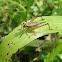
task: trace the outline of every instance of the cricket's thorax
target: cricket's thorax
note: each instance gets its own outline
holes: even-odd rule
[[[40,24],[44,23],[46,22],[30,22],[28,23],[24,23],[24,27],[36,26]]]

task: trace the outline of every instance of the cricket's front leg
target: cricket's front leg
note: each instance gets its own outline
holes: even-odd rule
[[[26,29],[24,31],[20,36],[20,37],[24,34],[27,29],[27,26]]]

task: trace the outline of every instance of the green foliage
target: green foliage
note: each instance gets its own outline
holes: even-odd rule
[[[61,26],[62,21],[61,21],[62,19],[61,19],[62,17],[58,16],[57,17],[54,17],[54,16],[46,16],[46,17],[45,16],[43,18],[48,21],[46,23],[49,23],[50,27],[52,30],[49,30],[49,28],[48,25],[41,27],[35,30],[35,36],[33,32],[26,31],[26,33],[23,34],[22,36],[21,35],[24,30],[23,29],[19,31],[19,29],[21,28],[21,25],[19,26],[11,32],[3,41],[0,46],[0,52],[1,54],[0,55],[1,55],[1,61],[5,62],[4,61],[6,61],[9,60],[12,55],[13,54],[16,53],[16,52],[19,48],[21,48],[26,45],[30,42],[39,37],[51,33],[60,32],[60,30],[62,30],[60,26]],[[39,21],[41,18],[37,18],[36,21]],[[48,17],[50,18],[48,19]],[[48,20],[50,20],[49,22]],[[54,20],[56,20],[55,22]],[[60,21],[58,22],[58,20]],[[53,23],[52,21],[54,21]],[[5,59],[3,60],[3,58]],[[41,34],[43,34],[41,35]],[[24,38],[24,37],[26,37]],[[4,51],[6,51],[4,52]],[[51,20],[50,19],[51,19]],[[53,26],[54,26],[54,27]],[[20,36],[21,36],[21,37]],[[60,46],[59,47],[60,47]],[[57,52],[57,51],[56,51]],[[59,51],[60,52],[60,51]],[[5,58],[4,57],[5,57]]]
[[[36,61],[41,62],[50,62],[48,61],[56,62],[54,61],[59,62],[61,62],[61,55],[60,57],[61,53],[62,49],[61,50],[62,46],[61,47],[62,43],[62,33],[61,35],[62,31],[62,26],[61,28],[62,24],[62,1],[60,0],[42,0],[44,1],[40,0],[0,0],[0,62],[19,62],[17,61],[24,62],[32,62]],[[43,26],[38,28],[34,30],[30,30],[28,29],[25,31],[26,28],[21,25],[23,22],[27,22],[26,20],[30,21],[34,16],[35,18],[35,14],[36,15],[40,12],[41,12],[43,16],[42,17],[45,20],[41,20],[41,17],[38,17],[33,21],[36,22],[46,22],[44,23],[39,25],[39,26],[44,25]],[[48,37],[46,36],[50,34],[54,34],[53,39],[46,42],[47,45],[43,45],[41,49],[39,50],[42,50],[37,52],[35,51],[38,46],[39,48],[39,44],[40,45],[46,40],[44,39]],[[54,35],[58,32],[59,33],[58,37],[57,35]],[[25,33],[22,32],[26,31],[25,32]],[[48,26],[47,23],[49,24]],[[49,28],[50,26],[50,30]],[[45,24],[47,25],[45,25],[44,24]],[[37,39],[38,38],[40,39]],[[50,48],[51,47],[53,48]],[[52,50],[49,50],[50,49]]]
[[[62,51],[61,47],[62,49],[62,42],[60,42],[57,46],[55,50],[53,51],[52,52],[49,57],[45,60],[45,62],[49,62],[51,60],[59,53],[61,52],[59,51]]]

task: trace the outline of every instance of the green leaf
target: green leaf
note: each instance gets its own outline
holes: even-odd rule
[[[45,21],[45,23],[39,25],[45,25],[34,30],[29,30],[28,28],[26,32],[24,27],[20,25],[14,29],[15,29],[5,37],[5,39],[2,42],[0,46],[0,62],[7,62],[10,59],[13,54],[15,54],[18,51],[18,49],[20,49],[21,48],[22,49],[22,47],[23,47],[32,41],[41,36],[43,36],[43,35],[49,34],[49,33],[61,32],[62,30],[61,26],[62,26],[62,16],[45,16],[42,18],[46,20],[43,20],[43,21],[41,20],[41,17],[36,18],[34,21],[36,21],[36,22],[44,22]],[[49,30],[49,26],[50,26],[50,29],[52,29],[52,30]],[[50,25],[48,26],[47,23]],[[22,29],[22,27],[24,28]],[[25,33],[23,33],[25,31]],[[19,29],[20,29],[20,30]],[[23,34],[22,33],[23,33]],[[22,34],[22,35],[21,35]],[[20,37],[21,36],[21,37]]]

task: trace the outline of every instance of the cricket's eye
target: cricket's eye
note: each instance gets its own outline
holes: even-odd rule
[[[23,22],[23,24],[24,24],[24,23]]]

